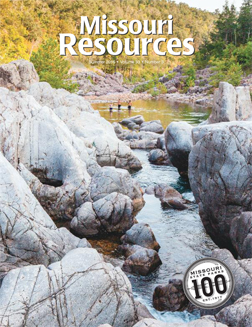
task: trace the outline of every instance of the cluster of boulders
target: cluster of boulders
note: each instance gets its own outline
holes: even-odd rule
[[[156,239],[153,232],[148,224],[137,223],[122,236],[121,240],[122,244],[118,248],[119,252],[121,252],[126,258],[122,268],[125,272],[133,273],[145,276],[154,271],[158,266],[162,264],[157,251],[161,248]]]
[[[162,125],[160,120],[156,120],[145,122],[145,121],[142,115],[135,116],[124,119],[120,123],[113,123],[114,129],[116,134],[119,139],[123,141],[132,149],[140,149],[151,150],[149,153],[149,160],[152,164],[161,165],[172,165],[166,150],[165,145],[164,129]],[[126,127],[127,129],[123,128],[122,126]]]
[[[78,94],[84,96],[82,95],[89,96],[101,96],[106,95],[110,93],[118,93],[127,92],[128,90],[123,84],[123,75],[119,72],[112,74],[107,74],[100,70],[98,72],[86,71],[78,72],[73,75],[72,80],[79,85],[79,90]]]
[[[85,326],[96,327],[105,321],[115,327],[124,327],[133,326],[138,320],[151,316],[142,309],[138,316],[138,305],[134,300],[130,283],[122,270],[104,262],[103,257],[94,250],[85,238],[80,239],[65,228],[57,228],[52,219],[69,219],[73,230],[82,237],[88,235],[99,235],[103,233],[125,233],[134,223],[134,213],[144,205],[142,190],[125,169],[141,169],[141,164],[129,147],[117,138],[113,127],[96,113],[89,104],[80,97],[63,90],[55,90],[46,83],[39,83],[37,75],[32,64],[22,60],[0,67],[0,71],[9,72],[1,74],[0,105],[0,240],[0,326]]]
[[[177,66],[177,67],[172,70],[174,71],[170,71],[168,75],[164,75],[158,80],[165,85],[167,89],[167,93],[169,94],[179,92],[184,86],[186,80],[188,76],[183,72],[183,66]],[[202,94],[206,94],[208,91],[212,89],[212,87],[209,83],[209,79],[213,74],[213,73],[210,68],[204,68],[206,69],[197,70],[196,73],[195,86],[189,88],[188,91],[189,94],[198,93]]]

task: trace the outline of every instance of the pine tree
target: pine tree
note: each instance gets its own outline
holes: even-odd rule
[[[242,5],[240,10],[240,14],[238,20],[238,31],[239,43],[243,43],[242,44],[246,43],[250,40],[252,40],[252,0],[245,0]]]
[[[69,62],[62,57],[59,53],[59,45],[57,41],[50,38],[44,42],[40,47],[37,52],[33,52],[30,59],[33,63],[36,70],[37,71],[41,81],[45,81],[49,83],[52,87],[57,88],[64,88],[72,92],[77,89],[77,85],[69,81],[70,76],[69,76],[68,72],[71,66]]]

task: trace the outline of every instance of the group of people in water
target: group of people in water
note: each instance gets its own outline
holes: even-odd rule
[[[130,99],[128,102],[128,110],[130,111],[132,107],[132,102]],[[118,109],[120,112],[121,108],[121,100],[119,98],[117,105],[118,105]],[[112,112],[113,110],[113,103],[111,103],[110,106],[109,111]]]

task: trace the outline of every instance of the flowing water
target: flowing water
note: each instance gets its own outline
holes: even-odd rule
[[[184,322],[196,319],[199,313],[178,312],[174,313],[168,312],[158,312],[152,306],[152,295],[156,286],[160,284],[167,284],[170,278],[182,278],[183,274],[189,265],[196,260],[210,255],[212,250],[216,247],[209,237],[205,232],[198,213],[198,208],[194,201],[193,195],[188,184],[180,178],[176,169],[168,166],[158,166],[150,164],[147,156],[148,152],[143,150],[134,150],[135,155],[139,158],[143,166],[142,170],[132,175],[139,183],[143,188],[160,183],[165,183],[175,188],[187,199],[193,202],[186,211],[181,211],[162,208],[160,200],[151,195],[144,195],[146,203],[144,207],[138,214],[136,218],[138,222],[148,223],[151,227],[161,247],[159,253],[161,259],[163,263],[156,271],[148,276],[143,277],[128,275],[132,285],[135,298],[139,300],[146,305],[152,314],[158,319],[167,322]],[[194,108],[187,105],[174,105],[162,100],[140,100],[133,103],[133,110],[129,113],[126,106],[122,108],[121,113],[118,113],[115,109],[111,116],[108,110],[108,104],[96,104],[92,106],[96,109],[99,109],[101,115],[111,122],[118,121],[129,116],[139,114],[143,115],[146,121],[151,120],[160,119],[165,128],[170,122],[183,120],[194,125],[196,125],[206,119],[210,111],[202,108]],[[93,246],[100,250],[111,263],[122,266],[123,259],[116,251],[119,241],[117,237],[109,237],[109,239],[92,241]]]

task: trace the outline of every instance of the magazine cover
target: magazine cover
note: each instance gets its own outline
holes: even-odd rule
[[[252,0],[209,1],[185,0],[0,0],[0,327],[252,327]]]

